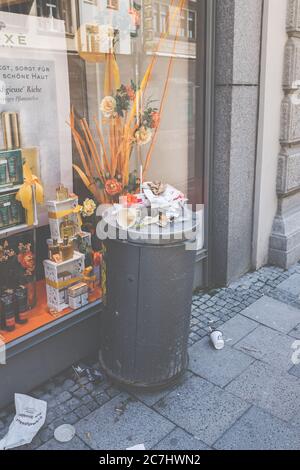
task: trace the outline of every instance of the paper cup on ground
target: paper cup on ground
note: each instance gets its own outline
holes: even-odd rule
[[[225,344],[222,332],[218,331],[215,331],[211,333],[210,337],[213,345],[216,350],[220,350],[224,348]]]

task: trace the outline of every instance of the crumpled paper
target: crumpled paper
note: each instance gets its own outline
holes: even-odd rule
[[[32,397],[20,394],[15,394],[15,402],[16,414],[10,426],[7,434],[0,442],[0,450],[6,450],[25,445],[31,443],[35,436],[44,424],[46,418],[47,408],[47,402],[33,398]]]

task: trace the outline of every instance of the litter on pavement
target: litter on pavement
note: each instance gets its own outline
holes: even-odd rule
[[[36,399],[26,395],[19,394],[15,394],[15,402],[16,414],[10,426],[7,434],[0,442],[0,450],[5,450],[14,448],[29,444],[30,444],[35,436],[44,424],[46,418],[47,408],[47,403],[44,401]]]

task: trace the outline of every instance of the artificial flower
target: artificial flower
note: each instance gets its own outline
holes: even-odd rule
[[[102,101],[100,107],[100,109],[103,114],[106,118],[108,118],[112,117],[115,111],[116,107],[116,101],[114,97],[110,96],[106,96]]]
[[[106,181],[105,186],[105,190],[109,196],[113,196],[117,195],[121,193],[123,188],[121,183],[114,178]]]
[[[82,209],[82,213],[83,217],[89,217],[93,215],[96,209],[96,205],[94,201],[91,199],[85,199],[83,203]]]
[[[152,112],[151,116],[152,120],[151,127],[155,129],[159,126],[160,120],[160,113],[157,111],[153,111],[155,112]]]
[[[142,126],[136,131],[135,135],[136,141],[138,145],[144,145],[150,142],[152,137],[152,133],[151,129],[144,126]]]
[[[128,96],[130,100],[130,101],[134,101],[135,99],[136,94],[135,93],[134,89],[130,86],[126,86],[126,91]]]

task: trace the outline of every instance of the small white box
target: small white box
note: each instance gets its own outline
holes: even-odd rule
[[[81,307],[82,306],[82,302],[81,297],[83,296],[79,296],[73,297],[69,296],[69,307],[73,309],[77,309]]]
[[[88,304],[89,303],[88,294],[89,293],[85,293],[81,295],[81,302],[82,306],[84,306]]]
[[[62,303],[62,294],[59,293],[64,289],[67,289],[67,286],[62,286],[61,282],[75,283],[82,279],[83,273],[85,267],[84,260],[85,259],[84,255],[77,252],[74,252],[73,258],[60,263],[54,263],[53,261],[47,260],[43,261],[45,273],[48,307],[56,311],[60,312],[69,306],[67,297],[69,296],[66,293],[65,302]],[[66,276],[64,274],[68,272]]]

